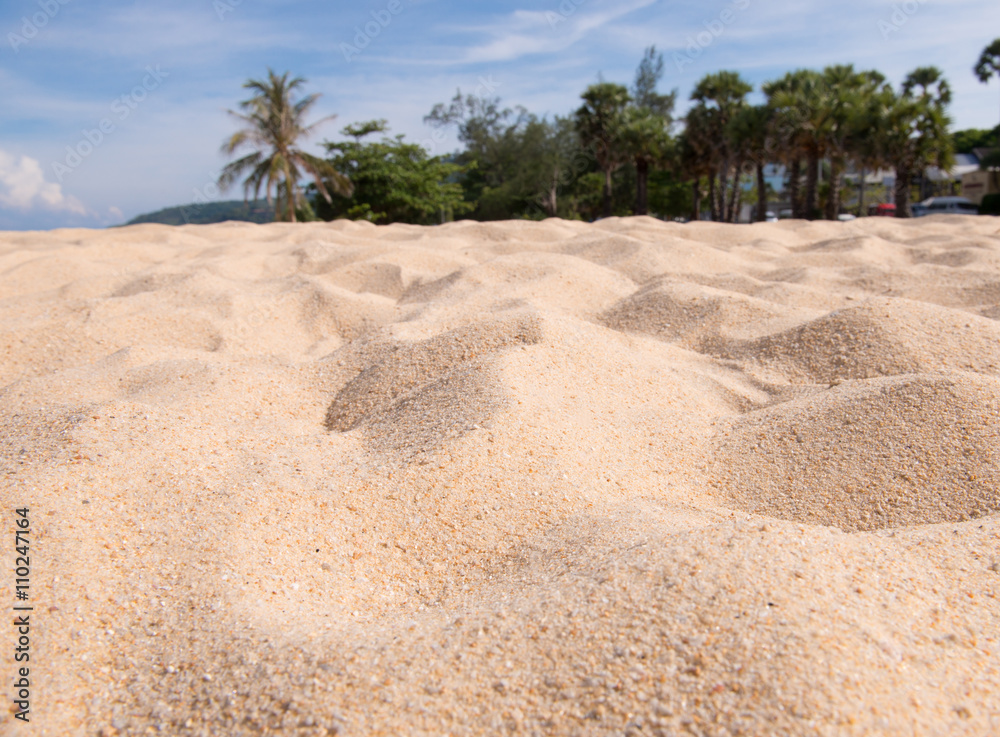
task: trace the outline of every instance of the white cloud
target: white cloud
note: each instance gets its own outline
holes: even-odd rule
[[[493,40],[484,45],[468,49],[462,62],[467,63],[510,61],[530,54],[559,52],[581,40],[592,31],[604,28],[617,19],[654,4],[657,0],[632,0],[615,4],[607,3],[594,9],[580,7],[587,0],[571,0],[546,12],[519,10],[510,15],[505,26],[489,28],[494,36]]]
[[[86,216],[87,211],[81,202],[74,197],[64,194],[59,184],[46,181],[42,168],[38,161],[26,156],[18,157],[0,150],[0,207],[22,210],[43,209],[53,211],[63,211]]]

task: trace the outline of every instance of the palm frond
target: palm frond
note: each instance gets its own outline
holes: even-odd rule
[[[246,169],[255,168],[263,157],[262,153],[258,151],[248,155],[229,164],[223,169],[218,182],[219,186],[225,189],[231,186]]]

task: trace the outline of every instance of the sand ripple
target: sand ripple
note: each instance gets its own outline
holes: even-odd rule
[[[31,736],[99,735],[707,735],[1000,735],[1000,231],[994,218],[932,217],[906,223],[872,217],[850,223],[675,224],[647,218],[376,227],[368,223],[165,226],[0,235],[0,498],[32,509],[39,672]],[[29,734],[0,709],[0,735]]]

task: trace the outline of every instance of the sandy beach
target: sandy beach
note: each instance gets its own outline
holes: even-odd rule
[[[0,480],[6,561],[0,587],[10,619],[17,509],[28,509],[31,528],[31,724],[13,719],[15,627],[0,634],[3,737],[163,735],[1000,735],[1000,219],[936,215],[907,222],[873,217],[845,223],[790,221],[750,225],[664,223],[650,218],[377,226],[365,223],[246,224],[0,233]]]

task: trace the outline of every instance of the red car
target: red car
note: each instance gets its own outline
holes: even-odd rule
[[[882,203],[884,204],[873,205],[869,206],[869,216],[895,217],[896,211],[896,205],[891,203]]]

